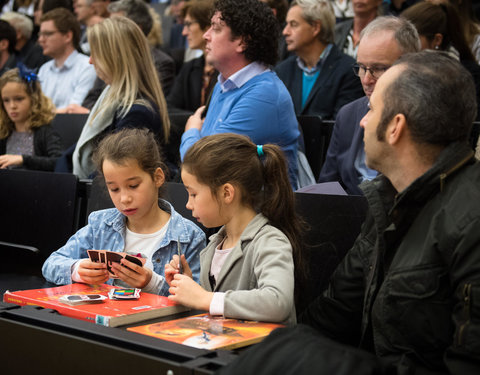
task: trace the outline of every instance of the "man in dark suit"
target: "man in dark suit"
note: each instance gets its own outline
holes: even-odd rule
[[[360,121],[368,111],[369,99],[373,91],[378,78],[402,55],[409,52],[418,52],[420,48],[420,41],[415,27],[409,22],[405,20],[390,16],[375,18],[362,32],[357,55],[357,63],[354,70],[360,79],[366,96],[356,100],[340,109],[336,121],[324,164],[320,173],[319,182],[339,181],[349,194],[358,195],[362,194],[358,186],[363,180],[371,180],[377,175],[376,171],[366,167],[363,137],[365,132],[359,125]]]
[[[287,23],[283,31],[288,51],[296,53],[277,66],[276,71],[290,92],[297,115],[317,115],[325,119],[334,119],[342,106],[363,95],[360,83],[352,71],[353,59],[340,51],[333,43],[334,36],[335,16],[330,2],[323,0],[295,0],[292,4],[287,14]]]

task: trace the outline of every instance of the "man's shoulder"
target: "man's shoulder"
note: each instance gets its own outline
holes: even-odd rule
[[[357,99],[345,105],[340,109],[338,114],[337,117],[338,119],[338,115],[342,115],[356,113],[363,113],[362,117],[368,110],[368,105],[369,101],[368,97],[364,96],[362,97]]]
[[[474,161],[462,167],[459,172],[453,174],[447,178],[447,184],[445,185],[443,202],[448,205],[451,202],[451,209],[458,212],[461,216],[467,215],[471,219],[475,218],[480,220],[480,205],[471,206],[471,202],[480,201],[480,189],[477,187],[480,186],[480,161]]]
[[[41,76],[41,75],[46,73],[53,65],[54,63],[54,59],[53,59],[46,62],[40,66],[38,74]]]
[[[341,51],[337,46],[333,44],[331,48],[330,52],[326,59],[326,64],[333,64],[336,70],[341,69],[347,69],[351,72],[353,77],[353,72],[352,67],[355,62],[355,59]]]
[[[93,66],[90,62],[89,56],[79,52],[78,52],[72,56],[72,60],[71,61],[73,65],[80,66],[88,66],[93,68]]]
[[[252,78],[242,86],[244,92],[243,95],[253,96],[257,97],[259,101],[269,102],[273,101],[277,102],[286,99],[291,100],[290,94],[282,81],[274,71],[269,70]]]
[[[292,55],[287,58],[278,64],[276,65],[275,70],[280,76],[287,74],[292,71],[296,69],[300,69],[298,66],[297,61],[297,57],[296,55]]]
[[[172,57],[163,51],[158,47],[152,47],[151,50],[152,56],[155,62],[163,64],[173,64],[175,63]]]

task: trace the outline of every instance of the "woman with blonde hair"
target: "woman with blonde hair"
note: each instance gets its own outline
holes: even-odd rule
[[[97,74],[107,85],[92,109],[78,141],[73,156],[73,173],[82,178],[88,178],[95,170],[91,156],[96,145],[103,136],[109,133],[125,127],[144,127],[150,129],[156,136],[161,145],[166,145],[168,141],[170,132],[170,125],[164,96],[152,58],[147,40],[140,28],[132,21],[124,17],[108,18],[88,29],[88,38],[91,49],[90,61],[94,66]]]
[[[55,115],[55,108],[51,100],[43,94],[37,76],[23,68],[12,69],[4,73],[0,78],[0,95],[1,99],[0,112],[0,168],[18,168],[53,171],[57,158],[61,155],[61,145],[60,138],[50,125]]]

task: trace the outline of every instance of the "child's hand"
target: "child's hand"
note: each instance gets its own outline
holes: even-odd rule
[[[0,156],[0,169],[4,169],[10,166],[18,166],[23,164],[23,156],[21,155],[17,155],[5,154]]]
[[[132,287],[139,288],[143,288],[147,286],[150,281],[152,277],[152,270],[146,267],[143,267],[131,262],[124,258],[125,259],[121,259],[121,265],[113,261],[111,266],[115,274],[118,278],[126,283]]]
[[[208,311],[210,308],[210,304],[214,294],[205,290],[188,276],[181,274],[176,274],[171,282],[171,286],[169,289],[170,294],[168,298],[183,305],[196,309],[204,310]]]
[[[93,262],[89,259],[85,259],[80,261],[77,272],[83,281],[88,284],[100,284],[105,282],[109,279],[109,275],[105,264]]]
[[[173,259],[168,263],[165,266],[165,278],[169,286],[171,286],[171,281],[173,280],[174,276],[174,275],[179,273],[179,268],[178,255],[173,255]],[[181,260],[183,272],[183,274],[192,278],[192,272],[187,261],[184,254],[181,255]]]

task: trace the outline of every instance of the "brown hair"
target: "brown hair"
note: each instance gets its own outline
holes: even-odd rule
[[[401,13],[401,17],[410,21],[417,29],[419,35],[425,37],[428,41],[432,41],[436,33],[440,33],[443,37],[441,45],[439,46],[441,50],[447,50],[451,45],[459,52],[460,60],[465,60],[476,61],[471,51],[461,27],[461,22],[457,10],[448,2],[436,4],[427,1],[414,4]]]
[[[49,11],[42,16],[40,22],[42,23],[46,21],[52,21],[60,33],[67,34],[70,30],[72,33],[72,43],[75,49],[79,49],[80,33],[80,25],[75,16],[72,12],[64,8],[56,8]]]
[[[31,98],[30,120],[29,124],[30,128],[34,128],[50,124],[55,115],[55,107],[50,99],[43,94],[38,80],[32,80],[28,83],[20,76],[18,68],[17,68],[6,71],[0,78],[0,95],[3,88],[6,84],[11,82],[18,83],[23,85],[27,94]],[[0,109],[0,139],[6,139],[15,129],[15,125],[6,112],[2,102]]]
[[[99,173],[103,176],[103,164],[106,159],[116,164],[122,165],[131,160],[135,160],[141,169],[149,174],[153,179],[157,168],[161,168],[166,173],[167,169],[162,159],[160,147],[155,136],[149,129],[143,128],[125,128],[105,136],[100,142],[93,155],[92,159]]]
[[[243,203],[262,213],[272,224],[286,235],[292,246],[295,265],[295,277],[303,275],[303,270],[301,258],[301,236],[303,225],[295,210],[295,200],[288,176],[286,159],[282,151],[277,145],[267,144],[262,146],[263,156],[259,156],[257,147],[247,136],[229,133],[224,133],[204,137],[199,140],[187,151],[181,168],[195,176],[200,183],[209,186],[213,195],[217,192],[218,188],[226,183],[231,183],[240,189]]]
[[[199,25],[201,30],[205,30],[209,28],[211,23],[211,18],[213,11],[213,0],[192,0],[194,1],[187,2],[181,10],[182,18],[185,18],[187,14],[191,16]]]

